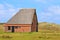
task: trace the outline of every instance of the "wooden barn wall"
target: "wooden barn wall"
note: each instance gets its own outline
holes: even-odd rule
[[[31,24],[4,24],[5,32],[11,32],[11,30],[8,30],[8,26],[18,26],[18,28],[14,28],[14,32],[31,32]]]
[[[38,32],[38,25],[37,16],[38,15],[34,14],[33,20],[31,28],[31,31],[33,32],[35,32],[33,31]]]

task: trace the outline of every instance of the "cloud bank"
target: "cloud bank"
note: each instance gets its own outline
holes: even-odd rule
[[[19,9],[20,8],[16,8],[12,5],[7,3],[3,3],[5,4],[0,4],[0,20],[1,22],[5,22],[9,20],[12,16],[16,14],[16,13]]]
[[[40,16],[39,20],[42,21],[48,21],[46,22],[50,21],[48,22],[59,21],[60,19],[60,6],[57,6],[53,5],[55,6],[50,6],[47,8],[43,10],[45,11],[40,12],[39,16]]]

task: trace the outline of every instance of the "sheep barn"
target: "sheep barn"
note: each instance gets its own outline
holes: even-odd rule
[[[9,21],[8,19],[8,22],[4,24],[4,31],[7,32],[38,32],[38,22],[36,13],[36,9],[31,8],[33,9],[26,8],[28,9],[22,9],[17,12]]]

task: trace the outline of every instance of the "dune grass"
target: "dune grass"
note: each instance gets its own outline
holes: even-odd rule
[[[51,30],[40,30],[39,28],[39,32],[32,32],[26,33],[28,32],[20,33],[8,33],[10,32],[7,33],[3,32],[3,25],[0,25],[0,40],[60,40],[60,32],[56,32]]]
[[[60,33],[50,33],[38,32],[34,32],[30,33],[4,33],[0,34],[0,40],[60,40]]]

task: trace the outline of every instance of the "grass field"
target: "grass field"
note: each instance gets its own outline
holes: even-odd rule
[[[0,40],[60,40],[60,32],[51,30],[40,30],[39,28],[39,32],[35,32],[23,33],[5,33],[3,30],[3,25],[0,25]]]

